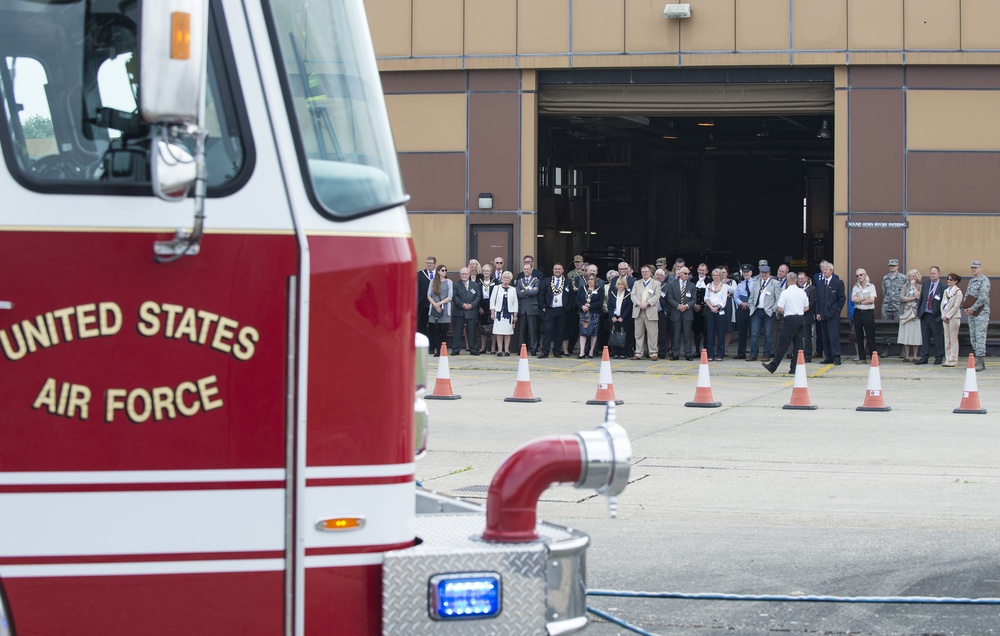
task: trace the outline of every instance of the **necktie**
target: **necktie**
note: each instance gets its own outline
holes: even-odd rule
[[[465,290],[468,291],[469,289],[469,282],[467,281],[465,281]]]
[[[932,304],[934,296],[935,291],[936,283],[931,283],[929,290],[928,296],[927,307],[926,306],[927,311],[932,311]]]
[[[685,290],[685,286],[684,282],[681,282],[680,287],[680,291],[682,298]]]
[[[429,279],[432,280],[433,280],[434,276],[434,272],[432,271],[430,272],[429,273]]]

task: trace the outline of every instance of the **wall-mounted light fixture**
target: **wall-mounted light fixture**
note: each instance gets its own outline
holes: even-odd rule
[[[696,125],[700,127],[714,127],[714,119],[710,117],[703,117],[698,120]]]
[[[678,19],[691,18],[691,13],[690,4],[684,3],[686,4],[666,4],[663,13],[663,17],[667,19]]]
[[[831,139],[831,134],[828,123],[828,120],[823,120],[821,128],[817,131],[816,137],[822,139]]]
[[[674,122],[670,121],[667,125],[666,133],[663,134],[663,138],[673,140],[677,139],[678,137],[675,127]]]
[[[480,209],[491,209],[493,205],[493,197],[492,193],[479,193],[479,200],[478,204]]]

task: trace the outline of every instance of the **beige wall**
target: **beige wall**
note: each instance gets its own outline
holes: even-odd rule
[[[995,263],[996,259],[991,257],[997,253],[996,247],[1000,242],[1000,224],[995,216],[988,217],[982,216],[955,217],[951,216],[910,216],[907,234],[906,261],[908,267],[915,267],[925,274],[932,265],[939,265],[944,273],[955,272],[964,277],[969,276],[969,265],[972,260],[977,259],[989,264],[993,269],[983,272],[994,277],[1000,270]]]
[[[966,90],[912,90],[907,93],[907,147],[912,150],[961,150],[1000,151],[1000,126],[996,125],[996,119],[1000,111],[1000,91]]]
[[[904,50],[922,64],[1000,64],[1000,2],[994,0],[716,0],[691,3],[692,16],[687,19],[663,19],[663,0],[364,0],[381,70],[415,70],[457,68],[540,68],[704,65],[845,64],[870,64],[901,63]]]
[[[466,258],[466,219],[464,214],[414,214],[410,213],[409,217],[416,256],[416,270],[422,269],[426,256],[435,256],[439,265],[447,265],[450,271],[457,271],[468,262]]]

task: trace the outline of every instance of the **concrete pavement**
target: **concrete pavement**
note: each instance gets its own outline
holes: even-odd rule
[[[583,529],[593,538],[588,557],[588,588],[597,589],[765,594],[1000,597],[1000,426],[1000,370],[987,359],[987,372],[976,374],[981,403],[988,415],[952,414],[962,398],[966,369],[912,365],[893,358],[882,362],[881,381],[888,413],[854,411],[864,401],[869,366],[807,364],[810,398],[817,411],[783,411],[791,396],[792,376],[766,373],[758,363],[730,360],[710,364],[713,396],[723,407],[714,409],[685,408],[694,396],[698,366],[695,362],[613,361],[618,420],[630,433],[635,455],[629,485],[619,499],[619,519],[607,520],[605,501],[591,492],[558,486],[544,493],[538,515],[551,522]],[[529,359],[533,393],[543,401],[533,404],[504,403],[514,389],[518,357],[466,356],[450,357],[452,385],[462,400],[431,403],[430,454],[416,466],[418,478],[429,488],[482,503],[494,471],[511,451],[535,437],[591,429],[603,419],[603,408],[584,404],[596,395],[599,359]],[[658,634],[744,633],[991,634],[1000,623],[1000,606],[858,605],[591,598],[591,604]],[[629,633],[595,618],[585,634]],[[437,360],[431,358],[428,377],[434,378]]]

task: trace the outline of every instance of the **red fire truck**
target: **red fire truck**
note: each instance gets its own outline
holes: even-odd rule
[[[538,440],[515,452],[493,480],[486,511],[425,492],[415,486],[415,457],[422,452],[427,417],[421,396],[427,343],[414,347],[414,256],[400,178],[361,0],[5,0],[0,6],[1,145],[6,168],[0,176],[0,635],[566,633],[585,626],[583,574],[586,535],[535,520],[536,498],[552,483],[571,482],[614,496],[627,482],[630,445],[622,428],[611,421],[592,431]]]

